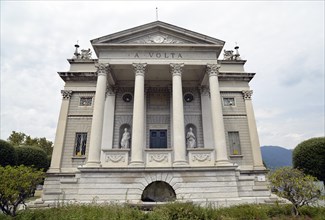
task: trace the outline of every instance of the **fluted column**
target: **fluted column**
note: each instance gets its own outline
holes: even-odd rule
[[[254,91],[250,90],[245,90],[243,91],[242,91],[245,102],[246,111],[248,124],[250,138],[252,150],[253,157],[253,161],[254,169],[260,170],[265,168],[263,164],[258,135],[255,118],[252,102],[251,97]]]
[[[70,99],[72,95],[72,91],[70,90],[61,90],[62,98],[62,102],[59,117],[56,133],[53,150],[51,164],[50,168],[48,172],[60,172],[62,156],[64,141],[65,134],[69,107]]]
[[[144,116],[145,118],[144,111],[144,81],[146,66],[148,64],[142,63],[137,63],[133,65],[135,73],[134,100],[133,113],[132,132],[132,136],[131,157],[131,161],[130,165],[137,166],[142,166],[144,162],[143,163],[143,158],[144,138]]]
[[[90,142],[89,150],[88,155],[88,159],[86,165],[88,167],[99,167],[101,166],[100,162],[101,146],[102,135],[104,116],[104,112],[105,96],[107,84],[107,77],[108,69],[109,65],[101,63],[97,65],[98,70],[98,74],[97,81],[95,98],[93,114],[91,129]]]
[[[207,71],[209,78],[210,95],[211,103],[212,125],[213,131],[213,135],[216,154],[216,166],[230,165],[228,160],[226,140],[225,133],[221,101],[219,86],[218,76],[220,65],[216,64],[207,64]]]
[[[173,115],[172,113],[173,121],[173,137],[174,159],[174,166],[182,165],[186,165],[186,148],[185,139],[184,116],[183,104],[182,81],[182,68],[185,64],[174,63],[176,64],[170,64],[170,69],[172,76],[172,95]]]

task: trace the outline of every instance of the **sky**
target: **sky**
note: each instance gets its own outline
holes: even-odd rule
[[[68,71],[69,65],[66,59],[73,58],[74,44],[78,41],[81,48],[91,48],[90,40],[151,22],[156,21],[156,7],[158,7],[158,20],[197,32],[225,41],[224,49],[233,49],[237,42],[242,59],[246,59],[245,71],[257,73],[249,85],[254,92],[252,97],[259,136],[261,146],[272,145],[291,149],[304,140],[325,135],[324,83],[324,1],[5,1],[1,0],[1,54],[0,139],[7,139],[12,131],[23,132],[34,137],[45,137],[49,140],[54,141],[61,102],[60,90],[63,89],[64,83],[58,75],[58,71]]]

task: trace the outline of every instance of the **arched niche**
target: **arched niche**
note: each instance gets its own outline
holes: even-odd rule
[[[130,137],[131,137],[132,137],[131,130],[131,126],[128,124],[123,124],[120,126],[119,133],[119,148],[122,148],[121,143],[122,138],[125,128],[127,129],[130,134]],[[129,143],[129,146],[131,146],[131,138],[130,138]]]
[[[198,144],[197,146],[197,129],[195,125],[191,123],[190,123],[185,126],[185,130],[186,144],[187,148],[197,148]],[[196,143],[192,145],[194,146],[189,146],[188,141],[188,133],[189,133],[192,128],[192,133],[194,134],[195,142]]]
[[[172,201],[176,200],[176,194],[173,188],[167,183],[163,181],[156,181],[151,183],[144,189],[144,190],[142,194],[141,199],[144,202],[165,202]]]

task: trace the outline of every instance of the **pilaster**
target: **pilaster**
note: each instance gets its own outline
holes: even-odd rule
[[[54,144],[52,156],[51,164],[50,168],[48,172],[60,172],[61,168],[62,153],[63,151],[64,142],[66,130],[67,121],[69,108],[70,99],[72,95],[72,91],[70,90],[61,90],[62,98],[62,102],[59,117]]]
[[[186,158],[186,146],[185,139],[184,116],[183,102],[182,83],[182,67],[185,65],[181,63],[174,63],[170,65],[170,71],[172,75],[172,95],[173,115],[172,113],[173,121],[173,137],[174,159],[174,166],[180,166],[187,165]]]
[[[255,118],[252,102],[251,97],[254,91],[250,90],[243,90],[242,93],[243,93],[243,97],[245,101],[246,112],[247,116],[248,125],[250,138],[252,150],[253,157],[253,161],[254,169],[259,170],[264,170],[265,168],[263,164],[261,153],[259,140],[258,135]]]

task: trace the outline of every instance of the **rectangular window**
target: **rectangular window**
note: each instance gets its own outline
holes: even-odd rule
[[[150,148],[167,148],[167,130],[150,130]]]
[[[92,97],[80,97],[80,101],[79,106],[91,106],[92,104]]]
[[[87,133],[76,133],[75,146],[75,155],[77,156],[81,156],[85,155],[87,139]]]
[[[224,106],[235,106],[235,98],[231,97],[225,97],[224,96],[223,101]]]
[[[230,131],[232,132],[228,132],[229,143],[230,149],[230,155],[241,155],[241,149],[239,136],[239,132],[237,131]]]

